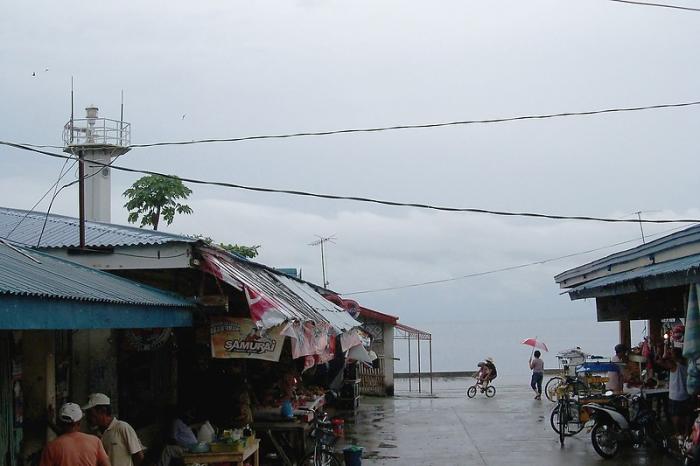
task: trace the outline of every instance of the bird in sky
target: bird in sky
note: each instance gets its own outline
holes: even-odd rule
[[[49,70],[49,68],[45,68],[45,72],[48,72]]]
[[[32,77],[36,77],[36,73],[34,72],[32,72]]]
[[[184,115],[183,113],[181,119],[184,120],[187,114],[185,113]]]

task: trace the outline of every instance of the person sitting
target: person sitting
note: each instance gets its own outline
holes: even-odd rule
[[[479,369],[476,376],[477,380],[477,385],[482,386],[482,389],[487,385],[490,379],[490,369],[485,362],[480,362],[476,365],[480,368]]]
[[[166,444],[162,451],[158,466],[168,466],[178,463],[182,457],[183,453],[191,446],[198,443],[193,431],[186,422],[192,419],[186,409],[178,408],[172,413],[168,427],[167,438],[168,444]]]
[[[497,376],[497,371],[493,358],[489,357],[485,359],[485,364],[488,369],[489,372],[488,377],[488,382],[490,382],[494,380]]]

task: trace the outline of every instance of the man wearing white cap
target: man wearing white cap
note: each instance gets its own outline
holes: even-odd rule
[[[80,422],[84,414],[81,409],[76,403],[65,403],[58,411],[58,423],[63,433],[44,448],[41,459],[40,466],[110,466],[110,462],[101,442],[97,437],[79,432]]]
[[[143,447],[135,431],[128,423],[119,420],[112,415],[110,398],[101,393],[94,393],[89,395],[88,403],[81,408],[86,412],[88,422],[100,430],[102,443],[113,466],[140,466],[144,457]]]

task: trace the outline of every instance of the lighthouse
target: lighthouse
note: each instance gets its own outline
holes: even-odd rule
[[[124,154],[130,150],[130,124],[126,122],[98,117],[98,107],[89,105],[86,109],[86,117],[82,119],[72,119],[64,126],[63,137],[64,147],[63,151],[72,155],[80,160],[79,176],[82,181],[80,188],[80,202],[81,218],[92,221],[111,222],[111,170],[109,166],[116,158]]]

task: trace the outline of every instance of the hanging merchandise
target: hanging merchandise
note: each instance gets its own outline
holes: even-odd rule
[[[316,344],[314,328],[314,324],[308,320],[304,324],[297,322],[288,323],[281,332],[282,335],[289,336],[291,339],[292,355],[293,359],[316,354]]]
[[[211,316],[210,321],[211,353],[213,358],[238,359],[259,359],[269,361],[279,361],[284,340],[284,336],[279,334],[273,329],[266,331],[259,329],[250,318],[237,318],[226,316]]]
[[[341,342],[341,347],[342,351],[347,351],[351,348],[358,345],[362,345],[362,342],[359,337],[356,329],[352,329],[343,333],[340,338]]]
[[[688,359],[687,390],[689,394],[694,394],[700,392],[700,354],[700,309],[698,301],[698,285],[691,283],[689,290],[683,351],[683,356]]]

